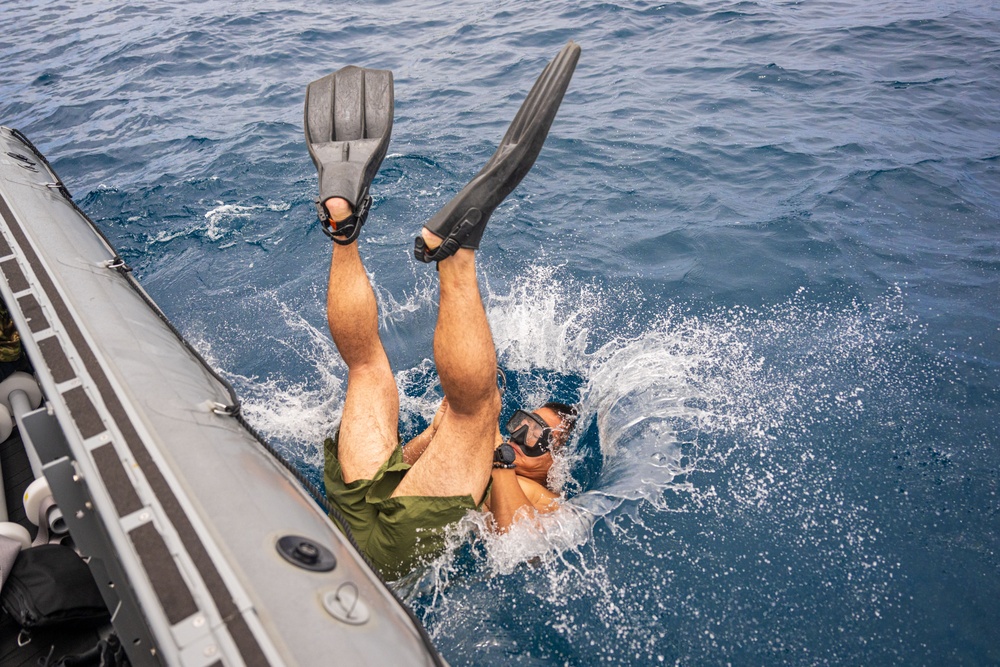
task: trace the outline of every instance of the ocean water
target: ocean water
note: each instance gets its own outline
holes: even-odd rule
[[[393,69],[397,112],[392,145],[373,188],[376,203],[360,244],[380,301],[384,341],[403,395],[403,431],[416,433],[441,398],[430,353],[437,290],[434,269],[409,260],[414,234],[485,162],[541,68],[569,38],[584,47],[577,72],[536,167],[492,218],[479,256],[485,300],[507,383],[506,411],[553,396],[582,405],[581,427],[553,475],[569,500],[542,525],[489,537],[475,515],[455,528],[449,553],[397,585],[452,665],[993,664],[1000,662],[1000,429],[996,424],[1000,397],[1000,9],[991,2],[527,2],[302,2],[5,3],[0,19],[0,120],[30,136],[170,318],[238,388],[251,421],[318,482],[322,439],[338,420],[346,373],[325,329],[324,299],[330,247],[314,218],[315,175],[300,130],[305,84],[347,63]]]

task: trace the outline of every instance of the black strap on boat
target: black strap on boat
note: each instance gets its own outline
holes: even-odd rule
[[[423,624],[412,610],[387,583],[380,572],[360,547],[343,514],[329,502],[312,481],[287,460],[247,421],[241,410],[241,403],[233,387],[187,340],[141,287],[127,264],[120,256],[105,234],[77,204],[60,180],[52,188],[59,191],[70,205],[87,221],[93,230],[103,241],[113,256],[106,266],[117,270],[127,283],[177,338],[181,343],[226,390],[230,399],[229,405],[218,405],[217,413],[232,417],[252,435],[264,449],[283,465],[337,525],[355,550],[412,622],[435,667],[447,667],[433,643]],[[55,174],[48,161],[26,136],[18,130],[12,128],[11,133],[32,150],[36,156],[42,160],[51,173]]]

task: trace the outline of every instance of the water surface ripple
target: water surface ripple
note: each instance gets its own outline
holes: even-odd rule
[[[238,385],[251,419],[315,480],[321,472],[320,441],[338,420],[346,374],[325,330],[323,303],[329,248],[313,217],[315,176],[300,133],[305,84],[347,63],[393,69],[397,102],[393,142],[374,187],[375,206],[360,246],[378,290],[385,343],[403,393],[403,429],[412,434],[425,424],[441,394],[430,358],[436,295],[434,270],[408,260],[415,230],[485,162],[542,65],[570,38],[583,45],[583,57],[546,147],[531,173],[492,219],[480,253],[484,290],[497,347],[510,384],[504,410],[552,396],[582,404],[583,425],[554,474],[570,500],[538,530],[527,525],[502,538],[485,536],[475,515],[456,528],[450,553],[396,586],[422,617],[450,664],[994,664],[1000,662],[1000,522],[998,223],[1000,219],[1000,8],[989,2],[558,2],[382,1],[308,5],[300,2],[44,3],[32,0],[5,5],[0,22],[0,122],[23,129],[49,157],[79,202],[115,243],[167,315]]]

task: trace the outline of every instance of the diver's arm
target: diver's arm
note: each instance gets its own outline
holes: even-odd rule
[[[515,515],[523,507],[530,507],[531,503],[525,495],[519,483],[518,478],[514,469],[494,468],[492,475],[492,485],[490,493],[490,506],[493,516],[493,528],[498,532],[506,532],[514,522]]]
[[[534,510],[539,513],[551,512],[557,508],[559,496],[536,482],[517,475],[514,469],[493,469],[490,505],[494,520],[493,527],[498,532],[506,532],[520,515],[530,514],[525,508]]]
[[[420,457],[425,450],[435,434],[447,410],[447,397],[442,401],[431,423],[427,428],[404,445],[403,450],[403,461],[412,466]]]

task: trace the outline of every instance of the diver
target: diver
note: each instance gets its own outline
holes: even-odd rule
[[[504,531],[520,518],[555,510],[560,496],[546,486],[553,450],[565,444],[578,416],[574,407],[552,401],[533,410],[517,410],[506,425],[507,438],[500,431],[501,396],[497,384],[497,357],[476,277],[476,251],[490,215],[529,171],[542,147],[579,58],[580,47],[570,41],[541,73],[487,165],[446,205],[427,222],[414,242],[416,259],[437,264],[440,287],[439,308],[433,343],[434,358],[444,397],[429,427],[404,445],[399,434],[399,398],[395,380],[379,336],[377,303],[355,243],[371,209],[370,185],[387,151],[394,116],[393,78],[390,71],[346,67],[308,85],[305,107],[305,137],[319,176],[318,214],[324,231],[333,241],[327,300],[328,324],[335,344],[349,370],[340,427],[324,444],[324,482],[329,501],[343,516],[362,551],[386,577],[397,578],[444,548],[444,529],[475,508],[491,511],[494,529]]]

